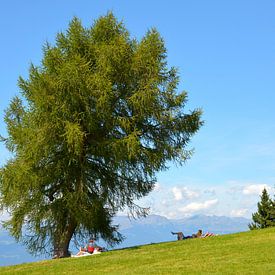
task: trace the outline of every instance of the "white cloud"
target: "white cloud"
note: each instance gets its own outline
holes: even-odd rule
[[[154,191],[160,191],[161,189],[161,185],[157,182],[154,187]]]
[[[245,217],[248,211],[248,209],[234,209],[236,210],[232,210],[230,214],[232,217]]]
[[[168,217],[169,218],[180,218],[197,214],[242,217],[251,218],[251,214],[255,212],[259,198],[263,188],[266,187],[270,195],[273,199],[275,189],[272,187],[273,181],[269,181],[266,185],[265,182],[257,182],[239,181],[230,181],[222,182],[218,185],[212,186],[206,186],[202,181],[198,184],[194,183],[184,185],[179,183],[171,186],[170,184],[160,182],[156,183],[155,190],[141,200],[137,201],[137,204],[144,207],[150,207],[151,211],[151,214],[156,214]],[[223,202],[222,203],[218,205],[219,202]],[[188,182],[188,180],[183,181]]]
[[[198,203],[194,202],[189,204],[185,206],[180,208],[179,210],[184,213],[197,212],[195,211],[204,210],[210,208],[210,207],[215,205],[219,202],[218,201],[217,199],[212,199],[214,200],[210,200],[200,203]]]
[[[250,184],[252,185],[245,186],[243,189],[243,194],[246,195],[260,195],[265,187],[268,192],[271,188],[268,185],[264,184]]]
[[[204,190],[204,194],[208,194],[212,196],[215,196],[216,194],[216,192],[214,188],[212,188]]]
[[[176,212],[171,211],[169,212],[168,212],[164,214],[167,218],[172,219],[174,219],[178,217],[178,213]]]
[[[1,211],[0,214],[0,223],[3,221],[5,221],[9,219],[10,217],[10,215],[5,211]]]
[[[182,191],[177,187],[173,187],[172,190],[174,197],[175,200],[178,201],[182,199],[183,198],[182,193]]]
[[[184,199],[182,198],[191,199],[198,197],[199,195],[199,193],[190,189],[186,187],[173,187],[172,190],[173,195],[175,200],[178,201]]]
[[[186,187],[184,187],[183,190],[184,193],[186,198],[190,199],[197,198],[199,196],[199,192],[194,191],[189,189]]]

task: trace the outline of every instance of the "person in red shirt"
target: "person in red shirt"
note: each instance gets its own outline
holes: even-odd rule
[[[93,253],[96,251],[101,252],[103,251],[102,247],[101,247],[96,244],[94,239],[91,239],[88,244],[87,247],[87,252],[92,254]]]

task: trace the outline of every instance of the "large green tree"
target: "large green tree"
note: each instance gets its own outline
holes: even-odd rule
[[[109,13],[95,21],[91,28],[84,28],[76,17],[72,20],[67,31],[58,34],[54,45],[45,44],[43,58],[40,66],[31,65],[28,79],[19,78],[21,96],[14,98],[6,112],[5,121],[7,125],[8,135],[4,140],[7,147],[12,153],[12,158],[1,168],[0,179],[0,205],[10,213],[10,220],[4,224],[16,239],[25,243],[32,253],[44,252],[48,246],[57,257],[69,256],[68,248],[71,239],[93,235],[101,237],[110,243],[116,243],[122,240],[117,228],[112,225],[112,219],[116,212],[126,208],[135,213],[144,210],[135,204],[136,200],[148,194],[154,187],[156,172],[165,169],[168,161],[183,163],[192,153],[185,148],[192,135],[202,126],[200,109],[184,112],[187,96],[186,92],[177,92],[179,78],[176,68],[167,68],[167,58],[164,42],[155,28],[149,30],[141,40],[132,39],[122,22],[117,21],[113,14]]]
[[[251,230],[265,228],[275,226],[275,210],[274,205],[275,207],[275,202],[271,200],[269,195],[266,189],[264,188],[260,197],[260,201],[257,205],[258,211],[252,214],[252,218],[253,222],[249,224],[250,231]]]

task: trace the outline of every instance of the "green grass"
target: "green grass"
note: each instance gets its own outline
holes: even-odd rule
[[[258,230],[203,239],[194,239],[141,246],[126,249],[107,252],[97,255],[80,258],[72,258],[42,261],[38,262],[0,268],[0,274],[104,274],[194,274],[275,274],[275,228]]]

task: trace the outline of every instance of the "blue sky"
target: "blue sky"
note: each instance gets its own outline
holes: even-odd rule
[[[0,63],[0,133],[5,136],[4,111],[12,97],[18,93],[17,80],[19,76],[27,77],[30,63],[39,64],[42,58],[42,46],[46,41],[53,42],[57,32],[65,30],[73,16],[79,17],[85,26],[89,26],[97,17],[113,10],[117,18],[124,22],[132,37],[141,38],[150,27],[156,27],[164,38],[168,52],[168,63],[179,68],[181,78],[179,90],[187,90],[189,95],[187,110],[197,107],[203,108],[205,124],[193,139],[190,148],[194,146],[195,152],[192,158],[181,168],[171,164],[169,170],[158,174],[158,183],[155,190],[146,198],[141,201],[142,205],[151,207],[151,213],[163,215],[174,218],[197,214],[237,216],[251,217],[251,213],[255,211],[260,192],[265,185],[273,196],[275,183],[275,111],[274,107],[275,97],[275,1],[232,0],[224,1],[205,0],[135,1],[118,0],[93,1],[77,0],[19,1],[11,0],[2,3],[0,13]],[[0,144],[0,165],[3,165],[8,157],[8,152]]]

